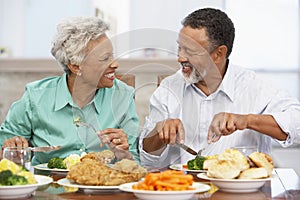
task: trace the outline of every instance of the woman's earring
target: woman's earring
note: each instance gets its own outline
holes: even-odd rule
[[[77,76],[81,76],[82,75],[81,71],[78,71],[77,74]]]

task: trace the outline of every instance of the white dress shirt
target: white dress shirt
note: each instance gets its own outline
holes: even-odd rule
[[[261,79],[252,71],[236,66],[229,64],[227,71],[221,84],[215,92],[207,96],[193,84],[187,83],[184,79],[181,70],[171,76],[165,78],[150,98],[150,114],[146,118],[145,124],[141,133],[139,144],[141,164],[147,166],[151,166],[166,167],[171,164],[185,163],[189,160],[196,157],[175,146],[168,145],[160,156],[156,156],[149,154],[143,150],[143,140],[147,135],[155,126],[157,122],[170,118],[182,120],[185,131],[185,144],[197,151],[207,145],[207,136],[210,124],[215,114],[222,112],[226,112],[238,114],[268,114],[272,115],[282,130],[288,134],[286,141],[278,141],[284,148],[296,142],[299,143],[300,139],[300,104],[298,100],[289,96],[287,92],[273,87],[267,82]],[[232,135],[221,137],[219,141],[210,145],[203,153],[203,155],[211,155],[218,154],[226,149],[238,146],[255,146],[259,152],[271,153],[271,137],[249,129],[235,131]]]

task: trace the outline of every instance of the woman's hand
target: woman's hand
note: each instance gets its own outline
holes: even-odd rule
[[[3,149],[6,147],[28,147],[28,141],[23,137],[18,136],[14,136],[14,137],[8,139],[4,141],[3,146],[2,144],[2,149],[0,151],[0,157],[2,160],[3,154]]]
[[[126,133],[121,129],[107,128],[107,129],[100,131],[97,133],[99,138],[101,141],[101,146],[104,146],[102,145],[107,144],[114,153],[118,160],[124,159],[125,158],[129,159],[133,159],[132,155],[131,154],[128,150],[129,148],[128,139]]]

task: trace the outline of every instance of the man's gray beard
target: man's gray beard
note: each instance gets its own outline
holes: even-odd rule
[[[187,82],[192,84],[197,83],[202,80],[202,78],[199,74],[195,69],[196,68],[192,67],[192,71],[189,76],[185,73],[183,73],[183,75],[185,79]]]

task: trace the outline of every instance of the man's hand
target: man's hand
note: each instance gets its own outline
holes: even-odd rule
[[[288,135],[288,134],[283,131],[277,123],[272,115],[264,114],[248,114],[244,115],[228,113],[222,112],[223,113],[216,114],[213,119],[209,128],[208,139],[209,143],[218,141],[222,135],[223,136],[229,135],[238,130],[250,129],[261,133],[269,136],[278,140],[285,141]],[[212,139],[214,134],[217,135]]]
[[[222,135],[223,136],[229,135],[231,134],[237,130],[242,130],[247,128],[248,124],[248,115],[243,115],[228,113],[222,112],[215,115],[210,125],[208,135],[208,139],[209,143],[218,141]]]
[[[169,144],[173,145],[176,143],[183,143],[184,141],[185,135],[183,125],[180,119],[168,119],[164,121],[162,121],[157,123],[156,128],[157,134],[158,132],[159,137],[165,144]]]
[[[154,155],[160,155],[165,148],[167,143],[168,144],[173,145],[176,143],[182,143],[184,142],[185,134],[184,130],[183,125],[180,119],[168,119],[157,123],[155,127],[149,134],[146,138],[143,139],[143,149],[147,152]]]

